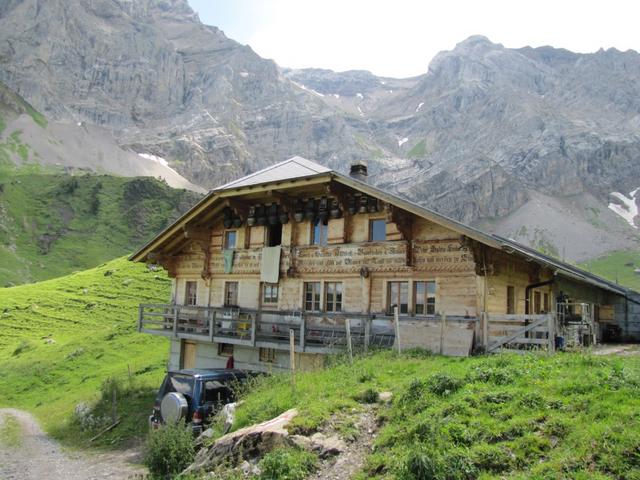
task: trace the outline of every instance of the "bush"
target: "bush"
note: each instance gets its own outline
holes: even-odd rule
[[[168,425],[157,430],[150,431],[147,441],[144,459],[144,463],[148,467],[151,474],[162,478],[177,474],[186,468],[193,460],[195,451],[192,432],[182,422],[174,425]]]
[[[439,373],[429,377],[427,384],[430,391],[435,394],[441,396],[446,396],[455,392],[463,386],[463,381],[444,373]]]
[[[360,403],[371,404],[377,403],[379,396],[378,392],[374,389],[369,388],[360,393],[356,395],[355,399]]]
[[[279,448],[267,453],[260,462],[260,480],[301,480],[316,469],[318,458],[313,454],[303,450],[292,448]]]

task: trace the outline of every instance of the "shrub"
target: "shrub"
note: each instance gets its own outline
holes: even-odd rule
[[[372,404],[377,402],[379,397],[378,392],[374,389],[369,388],[360,393],[356,396],[356,400],[362,403],[368,404]]]
[[[150,431],[147,441],[144,459],[144,463],[148,467],[151,474],[162,478],[177,474],[186,468],[192,462],[195,452],[192,431],[185,426],[184,421],[174,425],[168,425],[157,430]]]
[[[316,469],[318,458],[313,454],[300,449],[288,448],[280,448],[266,454],[260,462],[260,480],[301,480]]]
[[[512,469],[514,464],[514,455],[504,447],[484,444],[480,444],[473,448],[471,455],[473,463],[477,469],[495,473],[499,473],[506,472]]]
[[[402,396],[400,400],[402,404],[410,403],[414,402],[418,400],[423,396],[425,387],[424,383],[418,379],[413,379],[409,385],[408,389]]]
[[[439,373],[430,377],[427,382],[428,389],[433,393],[440,396],[446,396],[455,392],[463,386],[463,381],[445,373]]]

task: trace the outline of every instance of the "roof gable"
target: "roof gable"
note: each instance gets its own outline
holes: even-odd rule
[[[285,180],[304,178],[321,174],[332,172],[332,170],[300,156],[294,156],[294,157],[261,170],[216,188],[214,191],[218,191],[238,188]]]

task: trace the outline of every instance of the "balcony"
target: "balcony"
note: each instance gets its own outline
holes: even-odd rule
[[[139,306],[138,331],[140,332],[180,339],[185,339],[288,350],[290,343],[290,330],[294,331],[296,352],[319,353],[334,353],[345,350],[347,340],[347,319],[354,349],[372,346],[391,347],[394,341],[393,321],[391,317],[376,317],[371,315],[344,313],[334,314],[291,311],[275,311],[232,308],[187,306],[164,304],[144,304]]]
[[[370,347],[393,347],[395,340],[395,330],[392,316],[357,313],[330,313],[234,308],[189,306],[166,304],[144,304],[139,306],[138,331],[178,339],[184,339],[286,350],[290,348],[290,329],[294,332],[296,352],[317,353],[323,354],[343,352],[347,346],[348,327],[353,349],[364,350]],[[421,346],[442,353],[446,334],[442,327],[446,325],[458,326],[447,331],[453,332],[468,328],[469,323],[475,324],[475,318],[438,316],[418,317],[401,316],[398,328],[402,329],[418,324],[434,332],[435,337]],[[410,337],[404,337],[403,345],[412,343]]]

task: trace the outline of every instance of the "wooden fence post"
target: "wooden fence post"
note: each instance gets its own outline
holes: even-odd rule
[[[399,318],[399,314],[398,307],[396,304],[394,307],[394,319],[395,333],[397,345],[398,352],[400,355],[401,351],[401,342],[400,335]]]
[[[346,339],[347,343],[347,347],[350,365],[354,362],[353,361],[352,340],[351,335],[350,323],[350,319],[346,317],[345,321]]]
[[[371,319],[372,318],[368,317],[364,320],[364,352],[367,353],[368,351],[369,344],[370,340],[371,326]]]
[[[441,321],[440,330],[440,349],[439,353],[442,354],[444,353],[444,339],[445,333],[446,315],[445,313],[441,313],[440,317]]]
[[[302,314],[300,317],[300,348],[304,353],[305,347],[306,324],[306,323],[304,314],[303,316]]]
[[[295,387],[295,333],[294,329],[289,329],[290,345],[290,361],[291,377],[292,387],[296,388]]]

